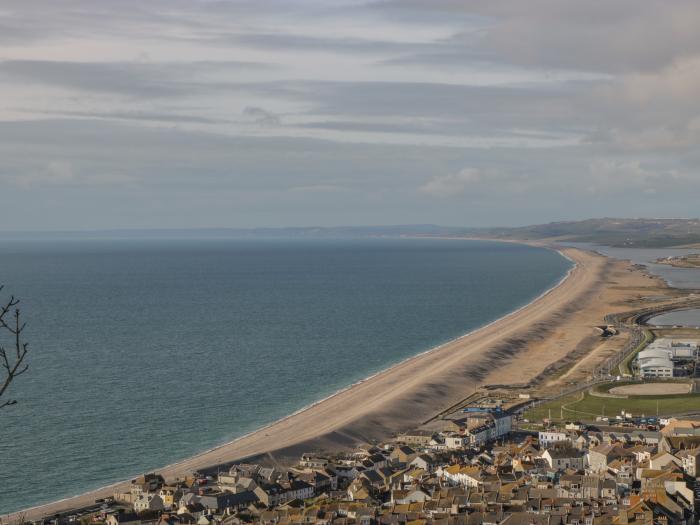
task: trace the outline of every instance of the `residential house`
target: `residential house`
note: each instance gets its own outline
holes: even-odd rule
[[[572,447],[555,447],[545,450],[542,456],[550,467],[557,470],[571,469],[580,470],[584,469],[585,457],[583,452]]]
[[[407,432],[398,436],[396,441],[410,445],[427,446],[435,436],[435,432],[424,430],[412,430],[414,431]]]
[[[667,465],[672,464],[681,465],[683,461],[672,454],[662,451],[652,456],[649,460],[649,468],[655,470],[660,470],[664,469]]]
[[[474,447],[478,447],[482,446],[488,442],[491,438],[492,434],[492,426],[485,424],[484,425],[473,427],[467,430],[466,434],[469,438],[469,444]]]
[[[448,449],[461,449],[469,445],[470,441],[470,436],[468,435],[457,433],[452,433],[444,435],[445,444]]]
[[[141,525],[141,521],[139,517],[136,513],[130,512],[125,512],[123,513],[119,513],[113,514],[107,517],[105,521],[106,525]]]
[[[681,420],[674,418],[667,421],[664,427],[661,431],[662,435],[670,437],[677,436],[696,436],[700,435],[700,421],[694,420]]]
[[[454,465],[448,467],[439,469],[437,473],[439,477],[443,478],[454,484],[470,487],[477,487],[483,483],[484,475],[482,469],[476,466]]]
[[[659,451],[673,454],[681,450],[694,449],[700,447],[700,436],[673,436],[663,435],[663,436],[659,444]]]
[[[614,444],[602,444],[589,449],[587,457],[589,469],[593,472],[602,472],[606,471],[611,463],[622,458],[629,458],[631,459],[635,457],[633,452],[627,450],[620,445]]]
[[[327,457],[322,456],[308,453],[303,453],[299,465],[303,467],[314,469],[320,469],[324,468],[329,465],[330,461]]]
[[[424,502],[430,499],[430,495],[421,489],[413,488],[412,489],[402,490],[395,490],[391,491],[391,503],[398,504],[408,504],[418,502]]]
[[[553,445],[565,443],[568,439],[568,436],[565,432],[553,430],[549,431],[540,431],[538,434],[539,443],[541,447],[547,448]]]
[[[409,467],[421,469],[426,472],[430,472],[433,468],[434,462],[433,458],[426,454],[420,454],[413,459],[408,465]]]
[[[256,502],[259,498],[254,491],[248,491],[236,493],[226,491],[222,492],[216,492],[206,493],[199,496],[199,503],[205,507],[208,511],[219,512],[232,508],[239,508],[250,504]]]
[[[160,488],[158,494],[162,501],[165,510],[169,510],[177,506],[177,504],[183,493],[182,489],[180,487],[173,485],[165,485]]]
[[[369,481],[365,478],[358,478],[351,482],[347,490],[347,496],[350,501],[368,501],[372,500],[373,489]]]
[[[404,464],[408,463],[413,460],[417,456],[417,452],[409,446],[405,445],[397,445],[392,451],[389,457],[393,463]]]
[[[696,448],[694,449],[680,451],[676,453],[676,457],[680,458],[682,467],[685,473],[689,476],[696,478],[700,477],[700,448]]]
[[[163,501],[159,495],[152,493],[145,493],[136,498],[133,504],[133,508],[136,513],[139,513],[147,511],[159,511],[166,510]]]
[[[253,490],[254,494],[258,497],[259,501],[268,507],[273,507],[286,502],[290,499],[286,496],[286,492],[280,484],[276,483],[261,483]]]
[[[565,474],[560,477],[558,492],[559,497],[579,499],[588,499],[599,498],[601,494],[601,479],[595,476],[576,474]]]

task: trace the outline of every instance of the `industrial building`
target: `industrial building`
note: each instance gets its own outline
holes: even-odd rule
[[[671,378],[677,375],[683,375],[683,367],[689,363],[697,362],[699,353],[697,341],[679,341],[666,338],[661,338],[652,342],[643,350],[638,353],[635,362],[638,375],[643,378]]]

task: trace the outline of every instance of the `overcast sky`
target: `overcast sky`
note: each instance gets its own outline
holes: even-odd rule
[[[695,0],[501,0],[247,0],[2,0],[0,10],[0,229],[65,229],[295,226],[430,223],[471,226],[514,225],[601,216],[698,216],[700,194],[700,4]]]

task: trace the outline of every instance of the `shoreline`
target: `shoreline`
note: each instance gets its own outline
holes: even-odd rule
[[[413,355],[338,390],[285,416],[247,433],[178,461],[156,469],[150,469],[170,477],[178,476],[182,477],[188,472],[195,470],[197,465],[202,469],[216,465],[210,459],[211,455],[222,454],[226,456],[224,463],[250,457],[257,454],[236,454],[229,450],[264,433],[268,437],[267,431],[276,427],[285,427],[299,418],[307,415],[318,407],[337,401],[346,394],[355,392],[363,386],[376,383],[405,369],[430,358],[450,348],[461,345],[470,339],[501,325],[506,324],[540,303],[545,302],[547,298],[565,285],[574,275],[582,271],[582,263],[574,257],[569,256],[566,251],[585,254],[594,252],[584,248],[554,245],[535,242],[492,239],[473,239],[475,240],[524,244],[554,251],[572,263],[571,267],[558,281],[528,302],[502,316],[457,337]],[[23,514],[29,520],[84,506],[92,505],[95,499],[111,496],[114,491],[129,485],[130,480],[138,474],[98,488],[4,515],[9,521]],[[273,451],[283,447],[272,448],[263,446],[258,453],[262,453],[264,449]],[[608,257],[595,251],[597,257],[606,258]],[[302,443],[305,439],[300,438],[295,444]],[[445,238],[434,237],[431,239],[440,240]],[[505,339],[507,335],[502,335],[499,339]]]

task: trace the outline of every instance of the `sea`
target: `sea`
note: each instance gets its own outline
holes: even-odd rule
[[[6,285],[1,297],[19,296],[30,349],[28,372],[16,380],[9,391],[18,404],[0,410],[0,515],[74,495],[159,468],[253,431],[390,366],[486,324],[522,306],[562,280],[572,263],[554,251],[510,243],[459,240],[366,238],[362,239],[148,239],[60,239],[0,240],[0,283]]]

